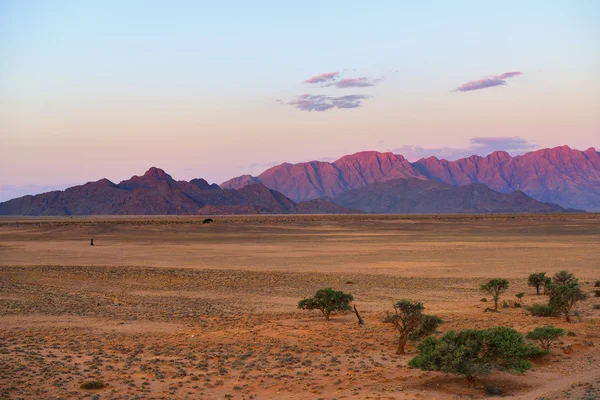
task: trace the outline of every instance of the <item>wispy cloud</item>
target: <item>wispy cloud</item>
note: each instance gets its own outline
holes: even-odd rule
[[[288,104],[304,111],[316,111],[320,112],[329,110],[335,108],[346,109],[357,108],[362,105],[362,100],[369,98],[367,95],[349,95],[336,97],[332,96],[303,94],[303,95],[298,96]]]
[[[453,91],[463,92],[483,89],[491,87],[498,86],[506,85],[506,79],[518,76],[523,74],[522,72],[514,71],[492,76],[488,76],[477,80],[467,82],[456,88]]]
[[[324,83],[334,81],[339,74],[339,72],[329,72],[327,73],[323,73],[312,77],[304,81],[303,83]]]
[[[345,78],[338,81],[326,83],[322,87],[350,88],[359,88],[370,87],[378,85],[383,79],[383,78],[358,77],[359,78]]]
[[[402,155],[409,160],[413,161],[432,156],[449,160],[455,160],[461,158],[468,157],[475,154],[483,156],[487,155],[495,151],[501,150],[506,151],[514,155],[522,153],[539,148],[539,146],[524,139],[516,137],[475,137],[470,139],[470,146],[463,148],[442,147],[436,148],[426,148],[419,146],[406,145],[395,149],[391,149],[392,152]]]

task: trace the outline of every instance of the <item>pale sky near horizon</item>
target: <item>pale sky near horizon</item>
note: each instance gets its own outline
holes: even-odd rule
[[[136,1],[0,0],[0,201],[19,195],[106,178],[117,182],[157,165],[178,179],[204,178],[217,183],[244,173],[257,174],[276,163],[334,159],[363,150],[393,151],[412,159],[432,155],[451,159],[474,153],[485,155],[493,150],[507,150],[513,154],[566,144],[581,150],[600,145],[600,1],[332,1]]]

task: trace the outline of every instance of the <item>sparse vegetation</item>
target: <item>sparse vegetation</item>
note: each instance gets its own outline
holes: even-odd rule
[[[488,374],[495,370],[513,372],[523,372],[532,368],[532,363],[527,359],[537,352],[537,348],[526,345],[523,336],[512,328],[501,327],[484,330],[466,330],[459,332],[449,331],[440,338],[430,336],[424,339],[417,347],[419,354],[409,361],[409,366],[428,371],[439,371],[449,373],[465,375],[469,384],[478,376]]]
[[[331,288],[325,288],[317,291],[313,297],[304,299],[299,301],[298,306],[299,309],[308,310],[318,310],[322,312],[328,322],[329,322],[331,313],[335,312],[352,311],[350,304],[353,300],[352,294],[334,290]]]
[[[498,302],[501,294],[503,294],[508,289],[509,285],[509,281],[505,279],[498,278],[496,279],[490,279],[487,283],[480,286],[480,290],[489,294],[493,298],[494,302],[494,307],[493,311],[498,312]]]
[[[557,328],[551,325],[547,325],[549,326],[539,327],[532,331],[527,334],[526,338],[532,340],[537,341],[542,349],[546,352],[550,353],[550,348],[554,342],[558,340],[562,336],[566,334],[565,330],[561,328]]]
[[[528,285],[532,287],[535,287],[537,296],[538,295],[540,295],[540,289],[542,288],[550,282],[551,282],[551,278],[547,277],[545,272],[540,272],[542,273],[536,273],[529,275],[528,280]]]
[[[384,322],[393,324],[399,335],[398,342],[398,346],[396,354],[405,354],[405,345],[410,340],[418,340],[435,332],[437,328],[443,321],[437,316],[423,314],[424,307],[421,302],[413,302],[409,300],[401,300],[393,305],[394,313],[387,312]]]

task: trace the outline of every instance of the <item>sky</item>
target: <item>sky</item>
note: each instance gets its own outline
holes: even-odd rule
[[[519,154],[541,148],[565,145],[582,150],[600,145],[600,3],[596,1],[334,1],[136,1],[0,0],[0,200],[107,178],[116,182],[144,173],[151,166],[161,167],[177,179],[203,178],[218,183],[244,173],[257,174],[276,163],[334,159],[363,150],[392,151],[413,160],[430,155],[451,159],[498,150]]]

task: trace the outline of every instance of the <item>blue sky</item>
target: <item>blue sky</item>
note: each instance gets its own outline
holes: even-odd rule
[[[421,1],[415,2],[291,1],[223,2],[193,1],[0,1],[0,185],[56,185],[79,183],[104,177],[118,181],[157,165],[181,180],[199,176],[218,183],[238,174],[260,172],[261,165],[275,162],[333,158],[367,149],[386,151],[418,149],[413,156],[460,154],[470,151],[473,138],[491,138],[498,147],[525,140],[523,150],[567,144],[582,149],[600,145],[600,80],[597,73],[600,68],[600,3],[596,1]],[[329,85],[302,83],[314,76],[338,72]],[[358,82],[373,82],[362,87],[341,85],[339,81]],[[476,90],[452,91],[466,84],[475,85]],[[502,74],[520,72],[505,79]]]

